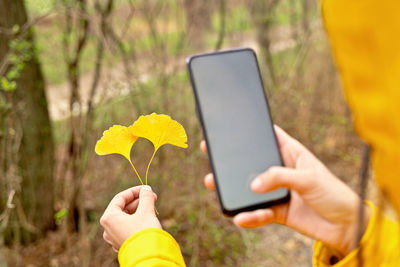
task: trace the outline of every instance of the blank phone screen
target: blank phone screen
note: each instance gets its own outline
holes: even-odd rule
[[[191,59],[190,69],[197,99],[198,107],[203,124],[212,165],[217,184],[220,200],[225,209],[235,210],[281,198],[287,194],[287,189],[280,189],[267,194],[255,194],[250,189],[250,183],[257,175],[265,171],[272,166],[281,166],[282,164],[272,125],[268,106],[263,89],[263,85],[261,80],[255,55],[252,51],[247,49],[228,52],[198,56]]]

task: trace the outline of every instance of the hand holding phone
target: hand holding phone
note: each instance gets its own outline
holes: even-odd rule
[[[250,190],[250,182],[259,174],[272,166],[282,166],[282,162],[274,131],[267,101],[254,51],[250,49],[239,49],[192,56],[188,60],[188,67],[192,85],[194,91],[198,113],[208,148],[211,168],[214,174],[221,208],[224,214],[231,216],[243,211],[253,210],[281,203],[288,202],[290,195],[286,188],[280,188],[266,194],[256,194]]]
[[[257,193],[263,194],[280,187],[285,187],[291,189],[291,197],[290,202],[261,209],[239,213],[233,220],[236,225],[247,228],[252,228],[274,223],[283,224],[307,236],[324,243],[346,255],[357,246],[356,232],[360,226],[363,233],[368,225],[371,212],[368,206],[364,205],[365,210],[362,225],[358,224],[358,214],[360,199],[350,188],[336,177],[309,151],[301,144],[275,125],[276,134],[285,167],[273,167],[263,172],[257,179],[261,180],[257,186],[251,185],[252,190]],[[205,176],[204,181],[207,188],[215,190],[214,176],[210,173]],[[207,154],[205,141],[200,145],[202,151]]]

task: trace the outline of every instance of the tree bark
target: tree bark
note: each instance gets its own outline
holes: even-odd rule
[[[7,55],[12,52],[9,44],[12,39],[19,38],[30,43],[32,48],[29,52],[30,56],[24,64],[19,76],[15,81],[17,85],[16,90],[12,92],[7,92],[12,100],[15,113],[22,130],[22,138],[18,153],[19,158],[18,163],[19,173],[22,178],[21,187],[18,193],[20,202],[16,202],[16,210],[11,218],[13,226],[6,231],[6,238],[12,239],[17,242],[26,243],[33,241],[47,230],[54,228],[54,214],[53,205],[54,201],[53,186],[54,146],[51,125],[48,110],[44,79],[34,46],[34,36],[31,28],[22,31],[28,22],[27,12],[23,0],[0,0],[0,63],[7,59]],[[12,30],[15,25],[19,26],[20,31]],[[20,236],[19,240],[15,240],[15,236]],[[15,234],[16,230],[20,234]]]

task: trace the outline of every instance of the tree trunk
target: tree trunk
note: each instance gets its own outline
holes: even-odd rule
[[[198,48],[203,46],[204,38],[207,30],[211,29],[211,15],[214,8],[213,1],[207,0],[200,1],[188,0],[183,1],[184,6],[186,21],[186,33],[187,39],[191,46]]]
[[[18,161],[19,173],[22,178],[20,191],[18,192],[20,201],[16,201],[16,211],[12,214],[10,226],[6,233],[6,239],[26,243],[33,241],[45,231],[54,227],[53,210],[54,195],[53,190],[54,147],[50,120],[47,105],[44,80],[34,46],[34,38],[32,29],[26,28],[28,21],[26,9],[23,0],[0,0],[0,46],[0,62],[7,60],[7,55],[13,52],[10,47],[10,40],[22,40],[31,44],[29,52],[29,58],[23,62],[23,67],[20,71],[19,77],[15,79],[16,84],[16,90],[12,92],[7,92],[12,100],[14,109],[18,122],[21,126],[22,137],[18,153]]]
[[[275,89],[277,85],[277,81],[275,71],[272,60],[272,56],[270,48],[271,43],[270,36],[271,20],[272,12],[278,2],[277,0],[255,0],[252,4],[252,21],[256,28],[256,35],[257,41],[261,49],[262,59],[268,74],[266,81],[266,85],[267,91],[271,92]]]

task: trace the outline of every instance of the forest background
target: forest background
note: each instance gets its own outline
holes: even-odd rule
[[[117,156],[98,157],[94,152],[94,146],[104,130],[114,124],[129,125],[141,115],[153,112],[168,114],[181,123],[188,133],[189,148],[185,150],[166,147],[159,151],[150,174],[150,183],[158,196],[157,205],[162,226],[177,239],[188,266],[310,266],[313,241],[283,226],[273,225],[253,230],[239,229],[221,214],[215,193],[206,191],[201,180],[209,170],[207,157],[200,152],[199,145],[202,135],[195,111],[194,101],[184,60],[192,54],[236,47],[249,47],[256,50],[275,123],[306,145],[340,178],[357,190],[363,145],[354,134],[349,111],[344,101],[339,80],[322,24],[319,4],[314,0],[81,0],[0,0],[0,266],[117,266],[117,256],[103,240],[99,218],[113,195],[124,189],[139,184],[128,163]],[[152,144],[141,138],[133,148],[134,162],[139,170],[144,170],[152,152]]]

